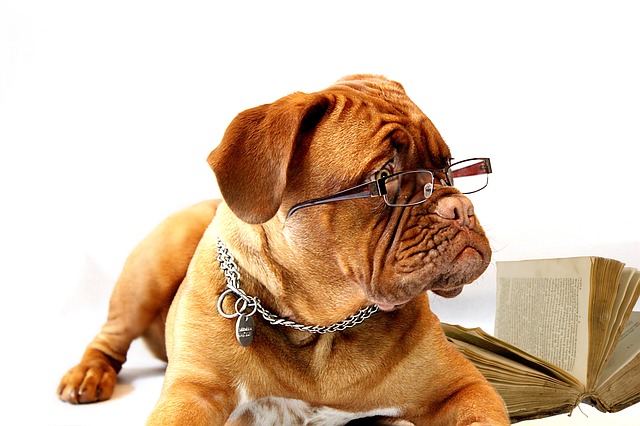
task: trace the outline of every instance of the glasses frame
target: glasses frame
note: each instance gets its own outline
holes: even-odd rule
[[[431,195],[435,174],[442,175],[443,178],[439,178],[441,184],[445,186],[453,186],[454,178],[458,177],[471,176],[482,174],[488,174],[492,173],[490,158],[471,158],[453,163],[442,169],[422,169],[400,172],[358,185],[354,187],[343,190],[330,195],[305,201],[297,204],[292,207],[287,214],[286,219],[302,208],[340,201],[374,197],[383,197],[386,204],[392,207],[405,207],[418,205],[424,203],[428,197],[415,203],[394,204],[389,202],[386,197],[387,193],[385,183],[388,179],[396,178],[401,175],[416,173],[429,173],[432,177],[432,182],[424,186],[431,185],[429,197]],[[457,170],[452,170],[452,167],[462,163],[475,160],[482,161]],[[466,192],[463,194],[469,194],[477,192],[485,188],[488,184],[488,177],[486,184],[477,190]]]

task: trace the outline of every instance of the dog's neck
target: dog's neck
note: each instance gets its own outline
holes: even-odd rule
[[[265,308],[259,298],[247,293],[241,288],[240,273],[234,258],[224,243],[219,238],[217,243],[218,253],[217,259],[226,278],[226,290],[221,293],[217,306],[220,314],[226,318],[231,319],[235,318],[238,322],[236,335],[240,343],[246,346],[250,344],[253,334],[253,315],[258,314],[266,321],[273,326],[280,326],[289,327],[295,330],[316,334],[333,333],[351,328],[361,323],[378,311],[378,306],[370,305],[361,309],[354,314],[343,320],[327,326],[300,324],[294,321],[283,318]],[[232,295],[237,298],[231,311],[226,311],[224,307],[226,297]],[[244,340],[243,335],[240,330],[244,330]]]

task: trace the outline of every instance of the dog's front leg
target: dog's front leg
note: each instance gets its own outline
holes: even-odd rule
[[[151,349],[158,358],[166,360],[164,336],[165,318],[173,297],[184,277],[193,254],[204,231],[212,219],[219,201],[206,201],[187,208],[168,217],[140,242],[128,257],[116,284],[110,301],[108,318],[100,332],[88,346],[79,364],[69,370],[62,378],[57,391],[60,399],[72,403],[88,403],[110,399],[117,380],[116,375],[125,361],[130,344],[134,339],[143,336]]]
[[[187,381],[175,380],[165,386],[159,400],[146,423],[147,426],[164,426],[168,425],[177,426],[197,426],[201,425],[214,426],[223,426],[237,404],[237,398],[231,387],[213,386],[191,380]]]
[[[483,381],[467,386],[452,395],[436,410],[410,420],[417,426],[430,425],[455,426],[503,426],[511,424],[503,401],[490,384]]]

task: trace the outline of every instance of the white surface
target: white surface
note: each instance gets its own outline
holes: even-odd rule
[[[137,241],[165,215],[182,206],[216,195],[215,180],[205,161],[231,119],[243,109],[274,100],[295,90],[312,91],[324,88],[343,75],[360,72],[380,73],[402,82],[410,96],[430,116],[458,157],[491,156],[495,172],[486,190],[471,197],[495,248],[495,260],[595,254],[617,258],[640,268],[637,161],[640,138],[640,92],[637,12],[630,2],[492,2],[346,2],[342,1],[306,2],[184,2],[3,0],[0,4],[0,183],[0,252],[3,295],[0,299],[2,389],[0,424],[41,425],[141,424],[154,404],[162,382],[162,371],[139,345],[134,346],[113,402],[77,407],[57,402],[54,392],[61,374],[76,362],[105,317],[109,294],[125,256]],[[491,266],[486,274],[455,300],[433,299],[434,310],[446,321],[491,329],[493,319],[495,266]],[[532,424],[636,425],[640,410],[637,406],[616,414],[599,414],[585,407],[588,418],[579,413],[537,421]]]

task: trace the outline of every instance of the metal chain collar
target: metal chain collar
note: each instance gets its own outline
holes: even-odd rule
[[[299,324],[293,321],[280,318],[262,306],[260,300],[256,297],[248,295],[240,288],[240,276],[237,265],[233,256],[222,241],[218,237],[218,255],[217,259],[226,278],[227,284],[227,289],[220,295],[217,306],[219,313],[224,317],[230,319],[238,317],[238,321],[249,318],[258,311],[264,319],[271,324],[289,327],[297,330],[320,334],[342,331],[360,324],[374,314],[379,309],[377,305],[371,305],[363,308],[353,315],[341,321],[328,326],[314,326]],[[230,314],[225,312],[222,307],[224,299],[232,292],[237,298],[234,306],[235,312]],[[241,340],[237,330],[237,336],[239,341]],[[253,330],[250,331],[252,338]]]

